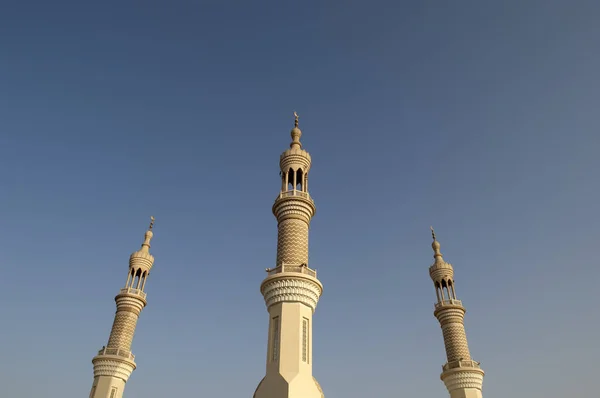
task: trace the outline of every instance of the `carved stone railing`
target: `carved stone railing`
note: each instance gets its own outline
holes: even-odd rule
[[[146,298],[147,294],[140,289],[132,288],[124,288],[120,290],[121,295],[122,294],[133,294],[138,295],[144,299]]]
[[[442,301],[435,304],[435,309],[448,305],[457,305],[462,306],[462,301],[457,299],[451,299],[447,300],[442,300]]]
[[[313,201],[313,200],[308,192],[301,191],[297,190],[291,190],[289,191],[282,192],[279,194],[279,198],[290,197],[297,196],[305,198],[310,200]]]
[[[305,274],[311,276],[315,278],[317,277],[317,271],[309,268],[306,264],[296,265],[292,265],[283,263],[279,266],[271,269],[265,269],[269,276],[285,272],[293,272]]]
[[[134,361],[135,357],[130,351],[120,349],[116,348],[111,348],[103,347],[102,349],[98,351],[98,355],[113,355],[118,356],[129,359],[133,361]]]
[[[442,366],[443,371],[446,371],[451,369],[462,368],[471,368],[480,369],[480,362],[475,361],[471,360],[458,360],[450,362],[449,362]]]

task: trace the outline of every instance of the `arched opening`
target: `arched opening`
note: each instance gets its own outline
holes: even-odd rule
[[[287,173],[287,174],[282,177],[283,181],[283,186],[285,186],[287,191],[293,190],[297,190],[302,191],[305,183],[305,176],[301,168],[294,170],[290,168]]]
[[[291,168],[290,168],[287,173],[287,190],[289,191],[294,189],[294,178],[295,174],[293,169]]]
[[[137,269],[135,272],[133,281],[131,287],[137,289],[139,288],[141,276],[142,272],[141,269]]]
[[[452,299],[457,299],[456,295],[455,288],[453,280],[449,280],[449,288],[451,293]]]
[[[442,287],[442,299],[444,300],[448,300],[450,299],[448,287],[447,282],[444,278],[441,283]]]
[[[146,271],[144,271],[141,278],[141,290],[144,290],[145,285],[147,278],[148,272]]]
[[[435,282],[434,287],[435,285],[435,290],[438,303],[442,301],[441,291],[441,287],[439,282]]]
[[[130,268],[127,279],[126,283],[125,288],[129,288],[131,283],[132,283],[132,278],[133,280],[134,273],[133,269]]]
[[[299,168],[296,172],[296,180],[295,178],[296,184],[295,189],[301,191],[303,190],[304,180],[304,174],[301,168]]]

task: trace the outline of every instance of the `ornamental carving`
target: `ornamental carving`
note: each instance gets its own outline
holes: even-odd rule
[[[138,315],[128,311],[118,311],[115,316],[112,328],[107,346],[110,348],[116,348],[129,351],[132,343],[138,319]]]
[[[263,285],[261,290],[263,294],[267,308],[275,304],[282,302],[299,302],[304,304],[311,308],[314,313],[322,290],[318,283],[306,279],[292,278],[278,279],[270,281]]]
[[[135,368],[135,364],[132,362],[127,362],[111,359],[100,359],[96,358],[93,360],[94,370],[94,377],[102,376],[115,377],[121,379],[126,382]]]
[[[450,393],[455,390],[462,389],[471,388],[480,390],[482,389],[483,377],[484,375],[482,370],[462,371],[449,374],[442,374],[441,377],[447,389]]]
[[[290,197],[277,198],[272,208],[274,216],[278,219],[279,223],[288,218],[296,218],[302,220],[309,225],[310,221],[316,210],[315,206],[311,200],[298,196],[292,196]]]
[[[289,219],[279,223],[278,230],[277,253],[276,264],[279,265],[283,263],[290,264],[308,264],[308,225],[302,221]]]
[[[458,323],[463,324],[464,320],[465,310],[462,306],[447,306],[439,307],[434,313],[434,314],[442,326],[449,323]]]
[[[128,309],[133,312],[139,315],[146,304],[146,301],[140,297],[140,296],[128,293],[123,294],[119,294],[115,299],[117,307],[117,311],[124,309]]]

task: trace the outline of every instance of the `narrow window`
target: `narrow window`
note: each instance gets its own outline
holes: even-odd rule
[[[111,391],[110,398],[114,398],[116,397],[117,389],[116,387],[113,387]]]
[[[308,329],[309,323],[308,325],[309,320],[307,318],[303,318],[302,331],[302,361],[308,363]]]
[[[278,360],[279,350],[280,332],[279,327],[279,317],[274,317],[272,321],[273,321],[272,350],[272,361],[276,361]]]

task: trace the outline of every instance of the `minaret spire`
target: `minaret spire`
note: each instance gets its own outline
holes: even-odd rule
[[[441,379],[445,384],[452,398],[482,398],[482,385],[484,373],[480,366],[479,362],[472,360],[468,346],[464,324],[464,316],[466,311],[461,301],[457,299],[454,282],[454,271],[452,265],[444,261],[435,233],[431,226],[433,240],[432,245],[435,262],[429,269],[430,276],[434,283],[437,300],[435,306],[434,315],[441,324],[447,357],[447,362],[443,367]]]
[[[438,262],[444,262],[442,255],[440,251],[440,243],[437,241],[435,233],[433,227],[430,227],[431,232],[433,240],[432,244],[432,248],[434,252],[434,257],[437,263]]]
[[[290,133],[292,138],[292,141],[290,145],[290,148],[294,149],[298,149],[302,148],[302,143],[301,145],[300,139],[302,135],[302,132],[298,126],[299,126],[299,118],[298,114],[294,110],[294,115],[295,119],[294,126]]]
[[[323,398],[324,396],[318,383],[312,375],[312,316],[322,292],[323,286],[317,278],[316,270],[309,268],[308,243],[308,234],[310,222],[316,211],[315,204],[308,191],[308,176],[311,166],[311,158],[309,153],[303,149],[300,140],[302,133],[298,126],[298,115],[294,111],[295,125],[291,131],[292,141],[290,148],[281,154],[280,161],[281,188],[272,209],[278,223],[278,237],[276,262],[275,267],[266,270],[268,274],[261,284],[261,289],[269,315],[269,326],[266,375],[259,384],[253,398],[288,398],[292,397],[313,398]]]
[[[131,346],[138,318],[142,310],[147,305],[145,287],[146,281],[154,262],[154,258],[149,252],[151,240],[153,236],[154,217],[151,217],[151,223],[145,234],[145,238],[139,250],[131,254],[129,262],[129,270],[125,286],[115,298],[117,309],[108,343],[98,353],[92,360],[94,367],[94,379],[90,398],[121,398],[126,382],[135,368],[134,356],[131,352]]]

